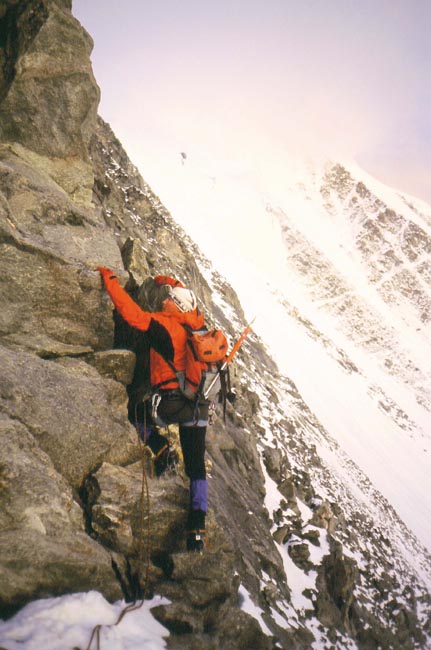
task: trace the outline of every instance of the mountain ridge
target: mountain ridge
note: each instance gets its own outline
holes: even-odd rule
[[[7,39],[0,53],[16,75],[4,80],[6,102],[0,103],[0,266],[2,282],[0,433],[5,454],[0,464],[0,609],[5,619],[34,599],[97,590],[112,602],[139,596],[139,494],[140,458],[135,433],[127,418],[127,392],[136,359],[133,349],[113,349],[115,336],[111,305],[102,291],[96,265],[110,266],[130,292],[136,291],[145,277],[161,271],[178,276],[196,291],[198,298],[233,342],[246,323],[241,297],[199,249],[140,175],[109,126],[96,113],[97,90],[88,59],[91,40],[71,14],[69,2],[7,0],[0,27],[13,24],[26,52]],[[170,648],[307,648],[426,648],[430,634],[430,557],[324,423],[291,372],[280,374],[266,342],[253,333],[237,356],[233,380],[238,396],[234,406],[229,404],[225,423],[218,417],[209,431],[207,460],[210,486],[209,538],[212,545],[201,558],[185,553],[183,544],[187,495],[183,473],[149,482],[153,524],[147,532],[152,548],[147,590],[168,599],[151,611],[170,633],[167,642]],[[51,75],[20,75],[22,55],[36,72],[41,53],[52,58]],[[31,136],[32,116],[18,98],[34,98],[33,85],[38,87],[32,111],[37,113],[41,142]],[[352,361],[333,343],[345,377],[356,372]],[[3,635],[0,623],[0,640],[7,647],[18,647],[19,629]],[[55,112],[46,112],[46,99],[57,86]],[[82,93],[88,112],[76,111],[75,92]],[[246,596],[261,612],[260,619],[245,609]],[[76,132],[81,133],[79,156],[71,155]],[[51,130],[58,130],[63,148],[60,156]],[[69,116],[63,131],[61,114]],[[18,132],[10,126],[20,120]]]

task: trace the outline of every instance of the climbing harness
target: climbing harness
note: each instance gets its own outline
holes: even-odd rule
[[[158,408],[162,398],[160,394],[156,392],[152,396],[152,418],[154,422],[157,422],[157,416]]]

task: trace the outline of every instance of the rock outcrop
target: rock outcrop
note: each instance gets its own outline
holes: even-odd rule
[[[133,351],[113,349],[116,334],[110,303],[102,288],[97,265],[111,266],[127,288],[137,296],[146,276],[159,272],[175,275],[194,289],[211,318],[233,339],[245,324],[238,297],[173,220],[134,167],[108,125],[97,116],[99,92],[90,65],[91,38],[73,17],[69,0],[6,0],[0,8],[0,346],[0,615],[6,617],[31,600],[44,596],[96,589],[112,600],[159,593],[171,601],[151,611],[170,631],[169,648],[309,648],[317,636],[335,647],[346,647],[355,639],[358,647],[424,648],[426,627],[419,615],[429,610],[429,594],[383,532],[364,547],[373,520],[347,491],[334,500],[336,479],[318,457],[315,445],[325,432],[306,407],[292,382],[282,378],[257,337],[251,336],[239,354],[234,381],[238,399],[228,407],[226,423],[219,418],[209,430],[207,459],[210,489],[209,548],[205,556],[187,554],[183,545],[188,488],[183,472],[157,480],[151,476],[151,459],[143,452],[127,416],[127,391],[136,361]],[[260,609],[265,627],[241,608],[240,586]],[[293,598],[297,573],[309,586],[302,591],[307,606]],[[377,579],[377,567],[392,550],[393,556]],[[346,525],[345,507],[358,514]],[[230,319],[220,307],[223,303],[230,306]],[[171,429],[172,442],[178,445],[176,429]],[[380,604],[373,604],[376,594],[382,595]]]
[[[24,160],[47,175],[76,200],[87,202],[91,199],[92,171],[88,153],[88,145],[94,130],[100,93],[93,76],[89,57],[93,41],[71,14],[71,2],[67,0],[31,0],[25,3],[6,0],[0,10],[1,31],[3,35],[0,59],[2,66],[2,76],[0,88],[0,139]]]

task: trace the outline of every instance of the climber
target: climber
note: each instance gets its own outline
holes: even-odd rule
[[[163,301],[161,311],[151,312],[142,310],[121,286],[112,271],[104,267],[99,267],[106,289],[117,311],[127,323],[137,330],[145,333],[150,346],[150,380],[153,398],[140,405],[140,415],[134,422],[142,439],[153,452],[155,459],[154,465],[157,476],[176,466],[179,462],[178,455],[165,436],[160,434],[156,427],[179,423],[180,442],[184,460],[185,471],[190,481],[190,500],[187,527],[187,550],[203,552],[205,544],[205,521],[207,510],[207,484],[204,458],[206,431],[208,420],[209,401],[200,400],[197,404],[185,398],[180,391],[177,377],[172,369],[184,370],[186,351],[187,332],[184,325],[197,329],[204,327],[204,319],[198,309],[195,295],[180,282],[167,276],[158,276],[153,280],[160,285],[168,285],[167,297]]]

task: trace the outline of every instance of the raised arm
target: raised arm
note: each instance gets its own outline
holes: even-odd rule
[[[130,296],[120,285],[115,275],[110,269],[103,267],[99,267],[98,269],[102,276],[105,287],[116,309],[127,322],[132,326],[145,331],[148,329],[151,321],[151,313],[143,311],[133,300]]]

